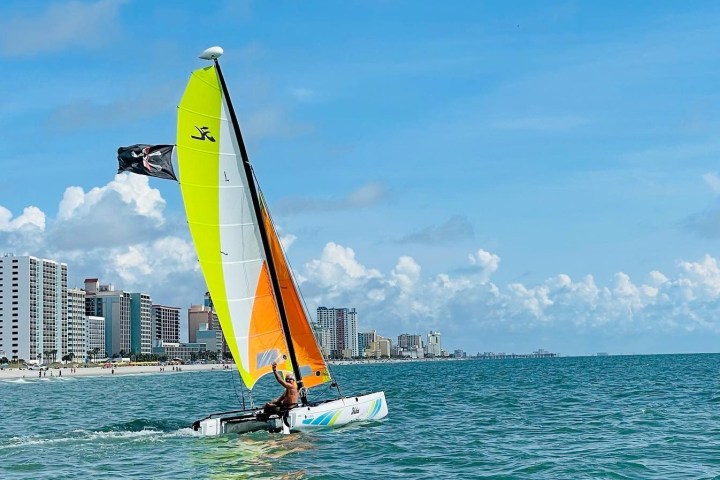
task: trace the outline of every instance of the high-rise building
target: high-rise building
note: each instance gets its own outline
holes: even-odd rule
[[[358,344],[359,354],[364,357],[365,352],[372,343],[376,341],[377,337],[376,331],[374,330],[370,332],[362,332],[358,333]]]
[[[152,308],[151,322],[152,326],[152,340],[162,340],[169,343],[180,343],[179,323],[180,307],[171,307],[159,305],[153,305]]]
[[[67,304],[67,350],[63,352],[63,356],[71,354],[74,361],[80,361],[86,357],[86,353],[88,349],[87,342],[87,322],[85,310],[85,291],[81,289],[73,288],[68,289]]]
[[[402,349],[415,349],[422,346],[422,340],[420,335],[404,334],[398,335],[398,347]]]
[[[32,256],[8,256],[0,257],[0,349],[9,359],[36,362],[46,359],[53,360],[62,355],[63,347],[67,350],[67,265],[51,260],[39,259]]]
[[[427,355],[432,356],[439,357],[442,355],[441,338],[441,334],[438,332],[430,331],[427,336],[426,351]]]
[[[320,347],[323,356],[327,358],[331,355],[330,346],[332,343],[331,339],[332,337],[331,329],[327,327],[320,326],[320,324],[316,322],[312,322],[311,325],[316,341]]]
[[[141,293],[131,293],[115,290],[111,284],[101,285],[96,278],[85,279],[86,305],[86,316],[100,316],[105,318],[105,350],[108,355],[139,353],[148,354],[152,353],[151,328],[151,310],[152,302],[149,295]]]
[[[206,329],[210,330],[213,329],[214,324],[219,324],[211,307],[203,305],[192,305],[188,310],[188,339],[189,343],[197,343],[197,332],[199,331],[202,324],[206,324]]]
[[[96,360],[106,356],[105,325],[106,322],[104,317],[92,316],[86,316],[87,349],[85,353],[84,357],[91,357]]]
[[[357,322],[357,314],[355,308],[327,308],[322,306],[317,308],[317,322],[319,327],[329,329],[330,333],[329,344],[321,346],[330,351],[330,356],[344,357],[346,358],[359,356],[358,345]]]
[[[385,357],[390,358],[392,351],[392,343],[390,339],[377,335],[372,343],[367,347],[365,352],[365,356],[370,357],[378,358]]]
[[[213,304],[212,298],[209,292],[206,292],[204,296],[204,305],[210,308],[212,312],[212,322],[208,326],[208,330],[215,330],[219,331],[221,335],[222,347],[221,354],[229,354],[229,348],[220,322]]]
[[[151,354],[152,352],[151,314],[152,308],[152,300],[148,294],[140,293],[131,293],[131,323],[130,352],[134,353]]]

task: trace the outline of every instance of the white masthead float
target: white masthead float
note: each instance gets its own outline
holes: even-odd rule
[[[243,382],[250,391],[259,378],[272,372],[272,363],[277,362],[279,369],[294,372],[300,392],[299,404],[269,417],[252,407],[246,409],[214,414],[192,424],[193,429],[207,435],[258,430],[290,432],[345,424],[355,421],[384,418],[388,410],[383,392],[347,397],[340,396],[331,400],[311,401],[310,388],[328,384],[336,387],[309,322],[309,317],[260,190],[255,179],[235,113],[218,60],[223,53],[221,47],[210,47],[199,58],[212,61],[212,65],[193,72],[178,108],[177,153],[178,175],[189,226],[203,273],[225,336]]]

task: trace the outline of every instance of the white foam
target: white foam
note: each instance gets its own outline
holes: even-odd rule
[[[145,429],[137,431],[96,431],[76,430],[72,432],[70,436],[66,436],[55,438],[48,438],[36,435],[24,437],[12,437],[7,444],[3,445],[3,448],[20,448],[33,445],[50,445],[74,442],[76,443],[88,441],[93,442],[98,442],[119,440],[126,441],[161,441],[166,438],[192,436],[196,434],[191,428],[183,428],[178,430],[170,432],[165,432],[152,429]]]

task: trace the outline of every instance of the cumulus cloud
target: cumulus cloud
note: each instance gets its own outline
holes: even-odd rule
[[[82,250],[122,246],[139,241],[148,241],[169,232],[173,226],[166,227],[164,214],[165,202],[158,190],[150,187],[147,177],[138,175],[118,174],[111,182],[102,187],[95,187],[86,193],[81,187],[72,186],[67,188],[59,205],[56,220],[48,227],[47,238],[48,243],[61,250]]]
[[[160,285],[168,283],[175,284],[174,276],[179,273],[195,272],[200,270],[193,244],[185,239],[174,237],[166,237],[145,244],[131,245],[111,256],[110,262],[119,277],[127,285],[139,287],[148,286],[148,279],[151,279],[151,284]]]
[[[59,207],[57,218],[63,222],[73,218],[85,216],[109,196],[117,194],[122,202],[131,206],[135,213],[144,217],[152,218],[162,223],[164,219],[162,213],[165,203],[157,189],[150,188],[148,177],[140,175],[117,174],[114,179],[104,187],[96,187],[85,193],[81,187],[72,186],[67,188]]]
[[[68,187],[59,203],[55,218],[46,219],[45,213],[33,206],[26,208],[20,216],[14,217],[7,208],[0,206],[0,251],[49,258],[68,263],[71,282],[79,286],[83,277],[98,277],[103,281],[116,284],[123,288],[146,292],[154,287],[163,290],[162,297],[179,299],[178,292],[193,286],[196,290],[190,300],[183,299],[182,304],[200,300],[198,292],[203,292],[204,284],[198,270],[198,263],[185,225],[178,222],[168,221],[164,214],[165,202],[158,190],[150,187],[146,176],[119,174],[105,186],[93,188],[86,192],[78,186]]]
[[[14,219],[11,211],[4,207],[0,206],[0,232],[13,232],[23,230],[36,230],[43,231],[45,228],[45,215],[38,207],[32,206],[24,208],[23,213]]]
[[[306,264],[304,275],[306,279],[315,283],[320,287],[332,290],[347,290],[361,285],[381,276],[378,270],[367,268],[356,260],[353,249],[330,242],[325,247],[320,258]]]
[[[328,241],[318,258],[306,262],[296,273],[311,313],[318,306],[351,306],[359,309],[361,330],[374,328],[382,335],[439,330],[458,346],[469,340],[473,346],[491,334],[528,338],[527,342],[554,335],[572,344],[574,337],[590,339],[615,334],[629,343],[653,334],[672,338],[681,334],[720,335],[720,263],[712,255],[678,262],[673,272],[650,271],[641,282],[624,272],[618,272],[603,286],[591,274],[577,279],[561,272],[535,284],[515,282],[502,285],[495,280],[501,268],[501,257],[481,247],[466,253],[465,265],[449,266],[445,272],[427,273],[415,257],[402,254],[387,272],[363,263],[353,248]],[[69,187],[59,202],[56,217],[48,219],[37,207],[27,207],[18,217],[0,205],[0,250],[60,260],[69,264],[71,281],[79,282],[83,277],[97,277],[124,290],[149,292],[155,301],[181,306],[199,302],[205,286],[186,226],[173,224],[164,214],[165,201],[143,176],[117,175],[109,184],[86,191],[79,187]],[[289,248],[296,236],[281,231],[284,248]]]
[[[362,327],[377,329],[380,334],[397,334],[406,331],[424,332],[431,329],[444,331],[458,342],[469,336],[479,338],[492,332],[504,331],[508,335],[521,335],[534,340],[537,331],[558,336],[571,343],[573,337],[592,338],[617,334],[631,343],[649,336],[668,336],[704,331],[710,334],[720,334],[720,267],[716,259],[708,255],[696,261],[681,261],[674,277],[658,271],[649,272],[647,283],[637,283],[625,272],[617,272],[607,286],[598,285],[591,274],[576,281],[566,274],[559,274],[535,285],[516,283],[499,286],[490,281],[500,264],[500,257],[483,249],[468,254],[469,268],[457,268],[453,274],[444,273],[424,278],[421,267],[413,257],[402,256],[388,275],[360,264],[350,248],[328,243],[321,259],[306,263],[304,271],[309,273],[303,286],[316,293],[309,300],[313,306],[330,303],[336,306],[352,305],[362,312]]]

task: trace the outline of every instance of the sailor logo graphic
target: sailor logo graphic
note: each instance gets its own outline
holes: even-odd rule
[[[195,126],[195,127],[198,131],[200,136],[191,136],[191,138],[203,141],[207,139],[211,142],[215,142],[216,141],[214,137],[210,135],[209,127],[205,126],[201,127]]]
[[[151,162],[151,157],[159,157],[155,160],[160,160],[164,152],[158,151],[150,152],[150,146],[141,149],[139,154],[133,151],[131,154],[133,158],[141,159],[143,165],[148,173],[152,174],[153,171],[157,171],[161,170],[162,166],[158,164]]]

